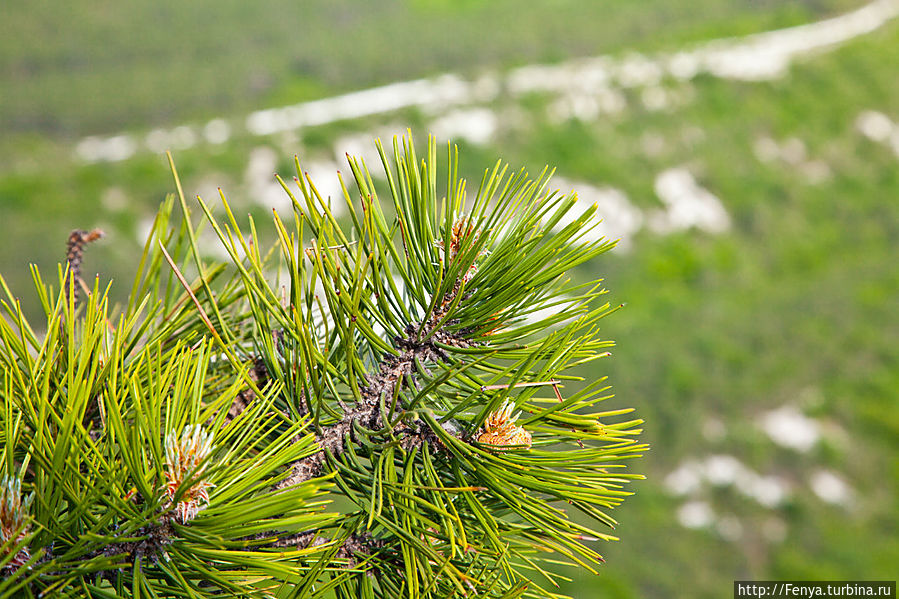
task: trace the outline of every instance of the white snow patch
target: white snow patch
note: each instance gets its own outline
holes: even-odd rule
[[[820,183],[827,179],[831,176],[831,170],[828,164],[821,160],[809,160],[805,143],[797,137],[790,137],[779,143],[775,140],[767,136],[760,136],[753,142],[753,150],[758,160],[764,163],[771,163],[777,161],[781,161],[803,176],[807,183],[814,184]]]
[[[810,485],[814,493],[822,500],[828,503],[845,506],[850,504],[852,497],[851,489],[844,479],[832,472],[827,470],[817,470],[812,475],[810,479]]]
[[[134,228],[134,240],[142,247],[147,241],[153,228],[155,221],[155,217],[144,216],[136,224]]]
[[[705,528],[711,525],[715,519],[715,515],[710,505],[704,501],[690,501],[680,506],[677,511],[677,518],[679,522],[683,527],[693,529]]]
[[[796,137],[790,137],[783,142],[780,148],[780,156],[788,165],[797,165],[804,162],[807,156],[806,146],[802,140]]]
[[[338,139],[334,144],[333,149],[335,161],[339,165],[345,165],[348,173],[347,155],[363,160],[372,177],[384,177],[383,165],[374,140],[381,140],[388,159],[392,159],[393,151],[390,140],[401,135],[406,131],[405,127],[399,124],[388,124],[373,131],[348,134]]]
[[[869,110],[861,113],[856,120],[856,127],[864,136],[873,141],[882,143],[887,142],[889,138],[894,130],[895,126],[891,119],[886,115],[877,111]]]
[[[313,101],[251,112],[244,120],[245,129],[252,135],[265,135],[417,107],[431,114],[443,114],[453,108],[492,101],[505,88],[512,97],[532,93],[582,94],[568,99],[570,114],[579,118],[594,118],[600,114],[613,114],[626,108],[626,99],[614,87],[652,87],[658,85],[666,74],[680,81],[687,81],[704,72],[719,77],[747,80],[761,80],[781,76],[795,58],[841,43],[874,30],[899,14],[899,0],[876,0],[863,7],[843,15],[814,23],[737,38],[713,40],[686,50],[652,56],[633,53],[620,57],[605,56],[567,61],[557,65],[530,65],[512,70],[504,76],[486,73],[471,81],[451,73],[432,78],[400,82]],[[137,151],[137,143],[121,135],[108,138],[88,137],[76,146],[77,156],[87,162],[123,160]],[[203,128],[203,137],[210,143],[223,143],[230,137],[230,128],[222,127],[223,119],[214,119]],[[643,104],[653,111],[670,105],[671,97],[654,89],[643,95]],[[156,134],[144,146],[156,152],[162,145],[162,137]],[[187,138],[173,131],[170,135],[184,143]],[[899,140],[895,146],[899,153]]]
[[[899,14],[899,3],[895,0],[878,0],[851,12],[837,17],[804,25],[747,36],[736,40],[722,40],[707,44],[696,51],[705,70],[716,76],[744,80],[759,80],[770,79],[782,75],[793,60],[812,51],[827,48],[875,30]]]
[[[670,494],[677,496],[695,496],[701,492],[705,483],[718,487],[733,487],[740,493],[765,507],[774,508],[781,504],[790,494],[789,484],[784,480],[772,475],[761,475],[745,465],[732,455],[718,454],[707,457],[704,461],[687,460],[667,475],[663,483]]]
[[[102,162],[113,162],[125,160],[133,156],[137,149],[137,144],[132,136],[127,133],[106,138],[91,136],[80,141],[76,147],[76,155],[87,163]]]
[[[682,52],[673,53],[667,60],[667,72],[676,79],[684,81],[692,79],[698,75],[702,67],[702,63],[698,54],[694,52]]]
[[[561,190],[576,190],[578,198],[576,203],[553,229],[560,230],[575,220],[586,210],[596,204],[599,216],[603,219],[583,237],[591,241],[620,239],[618,247],[626,251],[631,245],[632,236],[643,226],[643,216],[640,210],[632,205],[623,191],[612,187],[596,187],[583,182],[574,181],[559,177],[555,177],[552,182]]]
[[[762,414],[759,423],[764,432],[778,445],[804,453],[812,449],[820,438],[820,429],[817,421],[807,417],[798,409],[791,405],[785,405],[779,408]]]
[[[158,128],[150,131],[146,136],[144,140],[145,145],[152,153],[161,153],[169,149],[169,137],[167,131],[163,129]]]
[[[683,463],[679,467],[668,474],[664,480],[664,484],[667,490],[672,494],[676,496],[680,496],[692,494],[696,492],[701,488],[702,482],[702,472],[699,465],[692,461]]]
[[[662,233],[687,229],[693,227],[713,233],[720,233],[728,230],[730,226],[730,219],[719,199],[697,183],[690,171],[683,166],[662,171],[656,178],[654,187],[657,195],[666,207],[666,211],[657,211],[650,215],[649,225],[654,232]]]
[[[473,95],[472,89],[477,89],[482,95],[486,86],[482,83],[476,87],[454,74],[445,74],[431,79],[423,79],[395,83],[341,95],[284,107],[256,111],[247,116],[246,127],[252,135],[268,135],[288,130],[352,119],[413,107],[418,107],[439,112],[449,107],[470,102]]]
[[[206,227],[201,231],[198,245],[202,254],[207,258],[223,262],[231,262],[231,256],[221,240],[211,227]],[[235,239],[237,255],[242,258],[245,254],[239,240]]]
[[[555,123],[563,122],[569,119],[574,118],[584,121],[594,120],[600,113],[600,103],[595,95],[582,93],[575,93],[573,92],[559,97],[548,106],[547,111],[548,118]]]
[[[740,461],[730,455],[714,455],[707,458],[705,465],[705,477],[713,486],[728,486],[734,484],[739,476],[744,476],[747,470]]]
[[[275,178],[278,156],[274,150],[267,146],[258,146],[251,151],[244,179],[245,185],[253,201],[262,206],[285,212],[292,209],[291,198]],[[329,203],[332,214],[336,217],[341,216],[346,210],[342,189],[338,177],[338,164],[328,160],[311,160],[300,163],[304,177],[304,182],[308,184],[307,175],[324,201]],[[296,189],[293,194],[299,198],[300,191]]]
[[[494,73],[483,73],[471,84],[470,93],[473,101],[480,102],[488,102],[493,100],[499,95],[502,90],[500,77]]]
[[[819,160],[811,160],[803,163],[799,165],[799,172],[803,175],[807,182],[814,185],[828,180],[832,175],[830,167],[826,162]]]
[[[778,478],[773,476],[762,476],[756,478],[750,488],[750,496],[763,506],[771,508],[776,507],[782,503],[788,495],[788,491],[785,483]]]
[[[144,138],[144,146],[154,153],[161,153],[167,150],[183,150],[188,149],[196,145],[198,138],[196,133],[192,127],[186,125],[182,125],[169,130],[159,128],[151,130]]]
[[[661,81],[664,72],[659,60],[654,60],[638,53],[630,53],[614,67],[614,73],[617,80],[621,86],[626,88],[635,87],[641,87],[655,85]]]
[[[596,97],[600,113],[613,115],[623,112],[627,107],[627,99],[620,91],[613,89],[603,89],[597,92]]]
[[[656,86],[645,87],[641,94],[641,100],[645,108],[650,111],[659,111],[670,107],[672,103],[670,94],[662,87]]]
[[[322,199],[330,203],[331,212],[336,218],[346,212],[346,205],[337,172],[339,169],[336,163],[328,161],[312,161],[301,164],[304,174],[308,175]]]
[[[253,183],[262,179],[270,179],[274,174],[277,165],[278,157],[274,150],[267,146],[257,146],[251,150],[245,173],[245,178],[248,183]]]
[[[228,186],[229,176],[221,172],[211,172],[206,174],[195,183],[191,183],[191,188],[188,195],[194,197],[200,197],[209,207],[220,202],[220,189],[226,189]]]
[[[557,65],[545,65],[537,64],[520,67],[512,70],[505,78],[506,88],[514,95],[521,95],[536,92],[549,92],[569,89],[570,82],[579,78],[582,71],[590,69],[592,76],[589,80],[601,80],[609,77],[606,70],[601,64],[592,69],[585,67],[583,61],[570,61]]]
[[[197,142],[197,136],[193,128],[185,125],[175,127],[170,133],[169,140],[171,149],[176,150],[182,150],[192,148]]]
[[[346,164],[346,155],[362,160],[372,176],[378,176],[382,175],[383,171],[381,167],[381,159],[374,142],[374,136],[367,134],[354,134],[346,135],[338,139],[334,145],[334,153],[336,164]]]
[[[209,121],[203,128],[203,136],[206,141],[212,144],[222,144],[229,140],[231,135],[231,127],[228,122],[221,118],[216,118]]]
[[[286,211],[291,209],[292,205],[289,197],[274,177],[278,159],[276,152],[268,146],[258,146],[251,150],[244,176],[244,184],[251,200],[258,205],[280,211]]]
[[[769,163],[780,159],[781,153],[779,144],[773,139],[767,136],[763,136],[756,139],[753,144],[753,150],[758,160],[764,163]]]
[[[493,111],[485,108],[474,108],[463,110],[454,110],[431,122],[430,127],[431,132],[436,136],[443,139],[450,139],[459,138],[478,145],[486,144],[493,138],[498,126],[498,120]]]

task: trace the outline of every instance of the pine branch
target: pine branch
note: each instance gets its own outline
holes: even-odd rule
[[[360,389],[361,398],[354,406],[347,409],[339,422],[324,429],[316,438],[321,449],[314,455],[293,465],[293,474],[279,485],[281,489],[321,475],[326,453],[336,455],[342,452],[348,438],[352,439],[353,424],[357,423],[367,429],[379,431],[385,428],[381,406],[381,397],[390,400],[390,413],[396,412],[400,389],[412,375],[415,364],[450,360],[440,345],[464,348],[471,347],[473,343],[458,333],[447,331],[443,326],[457,322],[444,322],[449,306],[453,304],[462,287],[464,280],[460,277],[450,292],[443,297],[438,308],[422,323],[411,322],[404,327],[405,337],[393,336],[393,346],[397,353],[385,355],[379,364],[377,372],[366,376],[368,383]],[[425,425],[419,421],[416,430],[404,424],[400,432],[404,443],[408,448],[429,440],[443,446],[436,434],[425,432]],[[399,418],[390,428],[394,432],[399,425]]]
[[[245,236],[223,195],[224,219],[217,220],[202,199],[197,203],[230,256],[226,264],[205,263],[177,173],[175,179],[184,219],[172,220],[173,197],[163,203],[142,256],[130,299],[116,327],[108,326],[105,294],[93,292],[75,320],[71,295],[91,233],[72,233],[63,291],[53,298],[35,270],[35,283],[48,323],[32,328],[11,295],[0,316],[0,474],[16,475],[24,494],[40,501],[17,503],[14,536],[0,544],[0,593],[83,592],[97,597],[139,589],[147,596],[282,596],[288,587],[296,596],[551,597],[557,577],[541,565],[551,557],[590,569],[603,561],[594,543],[615,538],[595,528],[615,526],[609,512],[629,494],[625,485],[638,478],[619,462],[641,455],[639,420],[621,418],[629,409],[597,410],[611,395],[594,361],[607,356],[611,342],[598,338],[599,321],[613,312],[599,283],[570,283],[566,273],[613,247],[612,242],[583,242],[583,232],[596,224],[595,207],[568,219],[577,198],[548,191],[546,171],[532,181],[523,170],[509,175],[501,163],[486,173],[476,194],[468,198],[452,147],[448,156],[445,196],[438,193],[435,143],[419,161],[410,137],[394,141],[392,160],[378,143],[387,183],[375,185],[364,163],[349,159],[362,211],[343,187],[348,216],[338,221],[332,204],[299,169],[292,224],[275,215],[276,242],[270,252],[252,220]]]

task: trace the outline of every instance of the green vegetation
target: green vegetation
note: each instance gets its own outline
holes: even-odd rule
[[[276,237],[267,249],[254,224],[241,232],[226,201],[219,221],[202,201],[198,207],[230,258],[226,263],[205,262],[176,173],[182,219],[172,219],[173,196],[163,205],[151,229],[126,308],[115,316],[98,284],[84,307],[78,304],[83,247],[100,233],[73,232],[57,293],[34,272],[48,333],[38,336],[12,295],[0,300],[0,403],[5,406],[0,419],[0,597],[216,596],[272,598],[431,597],[559,597],[555,567],[564,562],[594,571],[603,560],[596,548],[616,522],[608,512],[630,495],[629,482],[643,477],[625,466],[645,450],[632,409],[599,409],[612,396],[604,376],[586,383],[575,373],[607,356],[612,342],[598,337],[598,322],[614,312],[599,281],[574,284],[566,273],[610,250],[614,243],[586,237],[598,223],[596,207],[576,211],[576,195],[547,192],[547,173],[533,179],[498,162],[475,193],[458,178],[453,147],[440,169],[433,137],[421,161],[409,139],[395,140],[391,158],[378,146],[390,192],[378,195],[366,165],[351,161],[355,188],[343,194],[351,223],[344,227],[332,216],[337,204],[320,196],[311,180],[298,179],[291,210],[273,215]],[[571,222],[551,235],[552,227],[566,217]]]
[[[596,272],[584,266],[573,273],[582,281],[602,275],[624,309],[603,324],[603,334],[619,342],[606,366],[620,406],[635,406],[648,423],[644,437],[654,448],[642,462],[648,478],[616,516],[623,542],[608,544],[600,576],[581,579],[566,592],[580,596],[647,597],[681,596],[718,597],[729,594],[734,578],[891,579],[899,559],[897,496],[899,492],[899,360],[894,344],[899,335],[899,201],[899,164],[893,149],[859,134],[855,119],[866,110],[879,110],[898,122],[899,22],[793,65],[782,78],[753,84],[700,76],[688,83],[665,81],[661,85],[686,99],[656,111],[645,108],[639,88],[622,91],[627,108],[586,121],[547,118],[553,96],[496,97],[486,107],[516,114],[484,145],[461,142],[461,172],[471,181],[480,181],[480,167],[498,154],[537,173],[549,162],[567,179],[618,188],[645,214],[662,207],[653,187],[659,172],[685,165],[703,187],[719,198],[731,219],[730,231],[718,235],[692,229],[660,235],[645,228],[634,236],[630,251],[615,250]],[[604,17],[565,18],[567,3],[556,3],[566,36],[548,26],[517,38],[537,49],[526,55],[511,41],[500,50],[478,52],[481,43],[501,45],[502,31],[457,46],[468,54],[441,59],[437,42],[421,45],[422,66],[404,65],[396,76],[373,49],[358,54],[382,67],[350,75],[342,37],[319,43],[318,62],[334,66],[333,79],[307,65],[299,77],[282,68],[266,90],[208,108],[178,95],[191,86],[166,86],[180,117],[153,116],[136,108],[117,108],[120,119],[142,133],[158,122],[168,125],[282,103],[449,70],[473,73],[527,62],[632,49],[676,49],[681,43],[805,22],[852,7],[846,3],[707,3],[706,7],[666,13],[652,3],[619,3]],[[148,218],[171,187],[163,158],[144,154],[116,164],[79,165],[71,159],[71,146],[22,126],[0,143],[7,169],[0,179],[0,214],[7,240],[0,247],[0,266],[31,315],[39,311],[29,291],[28,261],[35,261],[47,272],[61,257],[67,232],[76,227],[104,226],[110,237],[89,250],[84,270],[114,277],[113,297],[122,298],[139,252],[137,221]],[[385,117],[339,123],[266,138],[238,134],[222,148],[204,146],[175,153],[187,190],[214,202],[215,185],[222,186],[238,215],[252,213],[262,223],[269,210],[255,203],[243,176],[252,149],[265,145],[279,155],[278,172],[288,173],[295,152],[303,161],[333,159],[336,141],[344,135],[410,124],[423,134],[432,116],[409,110]],[[674,495],[665,480],[684,464],[718,455],[735,456],[747,470],[782,481],[790,493],[774,506],[764,506],[731,484],[706,484],[694,493]],[[764,413],[790,404],[818,424],[820,439],[806,452],[776,445],[759,425]],[[420,3],[402,10],[421,18],[456,18],[478,28],[481,3]],[[834,472],[852,491],[846,505],[826,503],[812,488],[815,474]],[[101,124],[104,109],[87,100],[69,135],[118,130]],[[716,516],[709,526],[685,529],[677,519],[685,503],[703,501]],[[797,156],[765,158],[758,145],[767,139],[784,148],[795,139],[803,149]],[[375,26],[361,40],[391,37]],[[514,18],[550,22],[544,13]],[[39,103],[54,94],[28,94]],[[359,23],[372,23],[381,17],[366,15]]]
[[[661,0],[632,3],[556,1],[532,5],[525,11],[515,0],[454,2],[422,0],[361,3],[348,0],[266,1],[257,2],[197,0],[186,6],[176,0],[107,2],[88,7],[12,0],[6,3],[0,30],[0,130],[19,133],[44,132],[71,139],[84,134],[113,133],[125,127],[165,125],[225,112],[291,103],[343,91],[458,70],[466,72],[618,51],[622,48],[650,49],[693,40],[748,33],[800,23],[856,6],[858,2],[843,0],[765,2],[765,10],[758,10],[758,3],[694,0],[689,6],[675,7]]]

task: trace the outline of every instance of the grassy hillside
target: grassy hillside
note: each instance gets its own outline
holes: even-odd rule
[[[846,0],[726,3],[719,0],[696,0],[684,6],[654,0],[632,3],[555,1],[533,4],[526,11],[510,0],[492,2],[427,0],[363,3],[340,0],[294,2],[271,0],[256,2],[198,0],[187,5],[173,0],[92,3],[87,5],[6,1],[0,29],[0,130],[19,133],[38,132],[70,137],[94,133],[110,133],[127,126],[165,124],[216,113],[297,101],[331,93],[454,70],[463,71],[610,52],[625,48],[651,48],[711,36],[726,36],[798,23],[859,4]]]
[[[485,142],[460,141],[464,165],[471,180],[497,156],[535,172],[550,162],[567,182],[618,190],[645,219],[625,248],[575,276],[604,276],[613,301],[628,304],[607,321],[605,334],[619,342],[613,356],[585,376],[609,375],[617,394],[616,407],[636,407],[653,448],[639,465],[649,478],[619,512],[621,542],[607,545],[604,573],[564,589],[575,597],[729,597],[733,579],[892,579],[899,559],[899,403],[899,358],[894,345],[899,336],[899,135],[899,21],[867,36],[794,64],[783,77],[763,82],[737,82],[708,76],[616,90],[619,107],[584,119],[560,113],[559,93],[500,94],[477,107],[495,115],[495,131]],[[688,10],[661,9],[662,2],[591,4],[558,2],[533,11],[513,10],[513,3],[421,2],[366,9],[273,7],[266,19],[236,3],[194,3],[190,19],[172,4],[108,5],[105,17],[19,7],[14,26],[35,42],[17,49],[2,35],[3,82],[20,81],[13,95],[0,94],[0,123],[16,144],[0,143],[15,165],[0,172],[1,271],[28,302],[26,263],[37,262],[46,271],[62,257],[66,234],[71,228],[103,226],[110,236],[87,253],[85,270],[115,277],[121,294],[134,263],[142,223],[172,186],[161,156],[145,154],[117,163],[85,165],[74,161],[68,138],[127,127],[136,131],[306,99],[337,91],[451,70],[467,72],[636,48],[671,48],[688,41],[793,24],[848,8],[848,2],[704,2]],[[294,153],[305,163],[330,164],[343,141],[413,126],[421,136],[440,116],[409,109],[386,117],[372,117],[261,138],[237,132],[227,144],[177,151],[176,160],[189,192],[213,201],[219,185],[240,210],[267,222],[271,201],[254,170],[289,176]],[[730,221],[727,231],[657,227],[650,222],[666,208],[659,193],[660,174],[688,171],[698,187],[719,199]],[[64,33],[44,50],[33,49],[42,27],[67,19],[92,24]],[[98,65],[95,96],[75,86],[78,60]],[[873,110],[891,120],[893,141],[862,125]],[[83,48],[81,57],[64,69],[71,47]],[[386,38],[392,42],[392,60],[377,50]],[[257,87],[249,84],[257,68],[266,73]],[[208,19],[208,28],[185,26]]]

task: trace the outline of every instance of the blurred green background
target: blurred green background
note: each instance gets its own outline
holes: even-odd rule
[[[35,302],[27,264],[54,272],[70,229],[102,227],[108,237],[88,250],[84,273],[114,279],[117,298],[126,294],[149,220],[173,185],[162,152],[171,148],[188,193],[215,202],[219,186],[238,210],[265,223],[272,208],[288,205],[271,175],[290,176],[296,154],[323,190],[332,194],[344,151],[371,157],[372,140],[413,129],[420,140],[429,131],[459,144],[464,170],[475,183],[498,156],[535,174],[547,163],[558,168],[559,185],[599,204],[609,235],[623,238],[622,246],[576,277],[604,277],[613,302],[628,303],[605,323],[605,335],[618,341],[613,359],[601,361],[595,376],[608,374],[617,393],[613,407],[634,406],[653,450],[632,466],[649,477],[617,512],[621,541],[602,548],[608,562],[596,578],[569,571],[575,582],[563,591],[578,597],[727,597],[734,579],[895,579],[899,557],[899,82],[899,2],[851,0],[720,0],[612,2],[477,0],[337,1],[139,0],[85,3],[5,0],[0,12],[0,271],[26,306]],[[338,95],[419,78],[422,82],[335,100]]]

